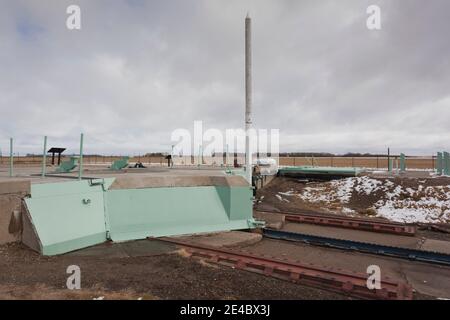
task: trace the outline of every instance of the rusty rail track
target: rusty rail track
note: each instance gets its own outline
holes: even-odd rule
[[[412,287],[404,283],[398,282],[388,278],[381,278],[381,289],[368,289],[367,282],[368,275],[364,274],[323,267],[311,264],[303,264],[297,261],[272,257],[245,252],[240,250],[219,248],[182,241],[171,238],[157,238],[160,240],[178,245],[184,248],[190,257],[203,259],[211,262],[265,275],[305,285],[312,286],[343,293],[360,298],[371,299],[404,300],[409,300],[413,298],[413,294]]]
[[[416,228],[415,226],[392,222],[385,222],[377,220],[373,220],[360,218],[341,217],[334,215],[307,213],[304,212],[300,213],[280,212],[260,211],[256,211],[262,213],[274,213],[284,215],[285,221],[300,223],[304,223],[328,226],[352,229],[375,232],[395,234],[399,235],[414,236],[416,232]]]
[[[312,245],[334,248],[344,250],[358,251],[372,254],[389,256],[402,259],[413,260],[429,263],[441,264],[448,266],[450,265],[450,255],[445,253],[408,248],[404,247],[397,247],[351,240],[327,237],[279,230],[264,228],[263,233],[264,237],[276,239],[301,242]]]

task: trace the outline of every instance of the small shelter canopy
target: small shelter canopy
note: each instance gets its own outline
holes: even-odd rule
[[[52,165],[54,165],[55,159],[55,154],[58,154],[58,165],[60,165],[61,159],[61,155],[66,149],[67,148],[53,147],[46,152],[48,153],[52,153]]]

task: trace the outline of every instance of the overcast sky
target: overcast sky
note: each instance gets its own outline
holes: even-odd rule
[[[142,0],[58,0],[0,0],[0,147],[4,155],[8,150],[8,137],[15,136],[18,152],[41,152],[43,135],[49,135],[49,146],[64,146],[76,151],[80,132],[85,132],[86,153],[131,154],[170,150],[170,133],[179,127],[192,130],[194,120],[203,120],[205,128],[244,128],[244,17],[250,12],[253,29],[254,125],[259,128],[280,128],[280,151],[383,152],[388,145],[393,151],[414,154],[430,154],[441,149],[450,149],[450,0],[397,0],[381,1],[273,0],[269,1],[213,0],[146,1]],[[371,3],[381,7],[382,30],[367,30],[367,8]],[[81,30],[68,30],[66,9],[71,3],[81,6]]]

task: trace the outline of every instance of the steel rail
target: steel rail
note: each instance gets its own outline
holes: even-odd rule
[[[301,284],[317,287],[347,294],[356,297],[374,299],[395,299],[408,300],[413,298],[413,294],[412,287],[404,283],[395,281],[386,277],[381,279],[381,289],[369,289],[367,283],[368,275],[359,273],[340,270],[309,264],[304,264],[294,260],[283,259],[245,252],[241,250],[219,248],[182,241],[171,238],[157,238],[160,240],[178,245],[184,248],[190,257],[205,259],[211,262],[265,275]]]
[[[265,228],[263,230],[264,236],[270,238],[301,242],[313,245],[329,247],[347,250],[353,250],[373,254],[382,255],[411,260],[415,260],[429,263],[433,263],[445,265],[450,265],[450,255],[443,253],[406,248],[396,247],[350,240],[332,238],[320,236],[298,233],[276,230]]]
[[[383,233],[397,234],[399,235],[414,236],[416,232],[416,228],[415,226],[392,222],[386,222],[374,220],[348,217],[341,217],[336,215],[307,213],[302,212],[300,213],[280,212],[259,211],[255,211],[259,213],[275,213],[284,215],[286,221],[300,223],[304,223],[321,225],[344,228]]]

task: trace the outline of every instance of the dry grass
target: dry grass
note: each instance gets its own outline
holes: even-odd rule
[[[363,157],[319,157],[314,159],[314,165],[319,166],[346,167],[354,167],[377,168],[387,168],[388,164],[387,157]],[[430,157],[417,157],[415,158],[410,158],[406,159],[406,167],[412,169],[430,169],[434,167],[434,160]],[[297,166],[312,165],[312,159],[305,157],[282,157],[279,159],[280,165],[289,166]]]

